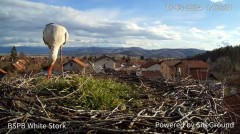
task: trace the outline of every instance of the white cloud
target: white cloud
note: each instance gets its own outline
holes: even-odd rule
[[[225,25],[220,25],[215,27],[217,28],[215,29],[219,29],[220,30],[225,28]]]
[[[26,42],[29,34],[33,40],[42,40],[42,31],[44,27],[47,23],[53,22],[61,24],[67,27],[70,34],[70,38],[76,39],[79,38],[88,38],[93,40],[89,42],[93,45],[100,42],[93,42],[100,39],[109,40],[104,42],[111,43],[112,38],[117,38],[125,41],[130,38],[135,39],[143,38],[153,40],[169,40],[177,38],[176,34],[170,30],[171,27],[164,25],[158,25],[154,27],[144,26],[140,26],[136,23],[128,21],[120,21],[115,19],[120,15],[120,10],[109,9],[111,10],[103,9],[93,9],[86,11],[81,11],[68,7],[55,6],[38,3],[31,2],[22,0],[23,1],[12,0],[14,1],[1,1],[2,8],[0,10],[0,17],[5,19],[1,19],[1,31],[5,31],[2,36],[14,36],[17,38],[23,38]],[[81,43],[77,45],[86,45],[80,42]],[[74,44],[74,42],[68,42]]]

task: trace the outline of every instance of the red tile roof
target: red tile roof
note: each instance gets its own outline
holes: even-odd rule
[[[141,66],[145,64],[147,62],[145,61],[138,61],[134,62],[134,65],[140,65]]]
[[[85,68],[88,66],[83,62],[80,60],[76,58],[72,58],[71,60],[63,64],[64,65],[68,64],[69,63],[72,61]]]
[[[0,69],[0,73],[7,74],[7,72],[2,69]]]
[[[74,62],[80,65],[85,68],[88,66],[83,62],[80,60],[76,58],[75,58],[71,60],[75,61]]]
[[[26,60],[20,59],[15,63],[27,64],[26,63],[28,62]]]
[[[209,68],[209,65],[206,63],[202,61],[198,60],[195,60],[191,61],[184,61],[188,64],[189,68]]]
[[[161,62],[165,62],[169,67],[172,67],[176,65],[182,61],[179,60],[168,60],[164,61]]]
[[[28,60],[18,59],[20,60],[18,60],[14,63],[13,64],[13,65],[16,69],[20,71],[26,68],[26,64],[28,63]]]

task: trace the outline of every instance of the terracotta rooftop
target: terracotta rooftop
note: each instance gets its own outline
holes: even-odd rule
[[[7,74],[7,72],[2,69],[0,69],[0,73]]]
[[[76,58],[75,58],[71,60],[75,61],[74,62],[80,65],[85,68],[88,66],[83,62],[80,60]]]
[[[83,62],[80,60],[76,58],[72,58],[71,60],[64,64],[65,65],[72,61],[76,63],[85,68],[88,66]]]
[[[18,60],[14,63],[13,64],[13,65],[16,69],[20,71],[21,70],[25,69],[27,64],[29,61],[27,60],[20,59]]]
[[[169,66],[172,67],[176,65],[182,61],[178,60],[165,60],[167,61],[161,61],[164,62]]]
[[[141,60],[134,62],[134,65],[140,65],[140,66],[145,64],[147,62],[145,61],[139,61]]]
[[[20,59],[15,63],[27,64],[26,63],[28,62],[26,60]]]
[[[206,63],[202,61],[198,60],[195,60],[191,61],[184,61],[187,62],[187,63],[190,69],[191,68],[209,68],[209,65]]]

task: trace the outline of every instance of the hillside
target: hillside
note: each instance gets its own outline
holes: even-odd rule
[[[78,50],[72,51],[66,51],[66,54],[73,54],[79,56],[88,54],[97,55],[107,54],[110,55],[128,55],[133,57],[137,57],[144,56],[144,58],[183,58],[201,53],[205,52],[204,50],[194,49],[161,49],[149,50],[138,47],[122,48],[111,48],[107,47],[107,48],[90,47],[88,48],[79,48]]]
[[[212,69],[211,71],[213,72],[222,80],[226,79],[228,83],[236,85],[240,85],[240,59],[239,61],[240,53],[240,45],[236,46],[229,46],[216,49],[212,51],[207,51],[204,53],[196,55],[190,58],[191,59],[197,59],[202,60],[207,62],[211,64]]]
[[[119,47],[65,47],[64,45],[63,52],[64,55],[73,56],[94,55],[92,56],[103,55],[103,54],[112,56],[117,55],[127,55],[135,57],[145,56],[143,57],[147,58],[184,58],[190,56],[191,56],[205,52],[204,50],[194,49],[157,49],[149,50],[138,47],[131,47],[127,48]],[[17,47],[17,51],[20,52],[24,52],[25,54],[32,55],[37,55],[42,54],[42,55],[50,53],[47,47]],[[0,47],[0,54],[10,53],[11,49],[11,47]]]
[[[200,59],[204,61],[210,60],[210,61],[214,62],[218,60],[219,58],[224,57],[229,57],[231,61],[235,64],[239,64],[240,62],[239,58],[240,56],[240,45],[236,46],[231,46],[223,47],[216,49],[212,51],[207,51],[203,53],[195,55],[194,58]]]

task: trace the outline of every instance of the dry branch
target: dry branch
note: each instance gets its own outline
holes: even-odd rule
[[[8,123],[12,123],[16,122],[21,123],[41,123],[45,124],[50,123],[54,123],[58,124],[65,123],[67,128],[61,129],[42,129],[38,130],[32,129],[21,129],[22,132],[62,133],[93,133],[97,132],[120,133],[149,133],[153,132],[164,133],[170,132],[197,133],[209,133],[226,132],[230,129],[216,127],[212,128],[196,127],[187,127],[187,123],[195,124],[199,122],[208,123],[217,123],[237,122],[238,114],[231,111],[223,106],[223,94],[224,86],[217,84],[214,86],[210,86],[188,78],[182,79],[154,80],[127,75],[116,75],[119,76],[118,81],[122,81],[133,84],[137,84],[141,89],[143,96],[150,95],[152,97],[145,97],[140,101],[143,103],[142,107],[134,108],[129,103],[136,98],[130,99],[126,105],[126,109],[121,110],[119,104],[114,110],[94,110],[74,109],[70,106],[65,106],[61,104],[59,100],[72,99],[69,97],[73,95],[78,91],[74,91],[64,96],[58,96],[51,92],[51,96],[45,95],[38,96],[44,91],[33,92],[32,88],[37,88],[31,82],[33,78],[27,77],[16,78],[6,82],[1,82],[0,87],[0,95],[1,99],[0,106],[0,133],[12,133],[17,132],[13,129],[8,128]],[[155,126],[157,122],[160,123],[182,123],[181,127],[164,128]],[[66,75],[65,79],[71,79],[71,76]],[[79,87],[89,80],[87,78],[86,81],[80,84]],[[56,81],[61,78],[55,78]]]

